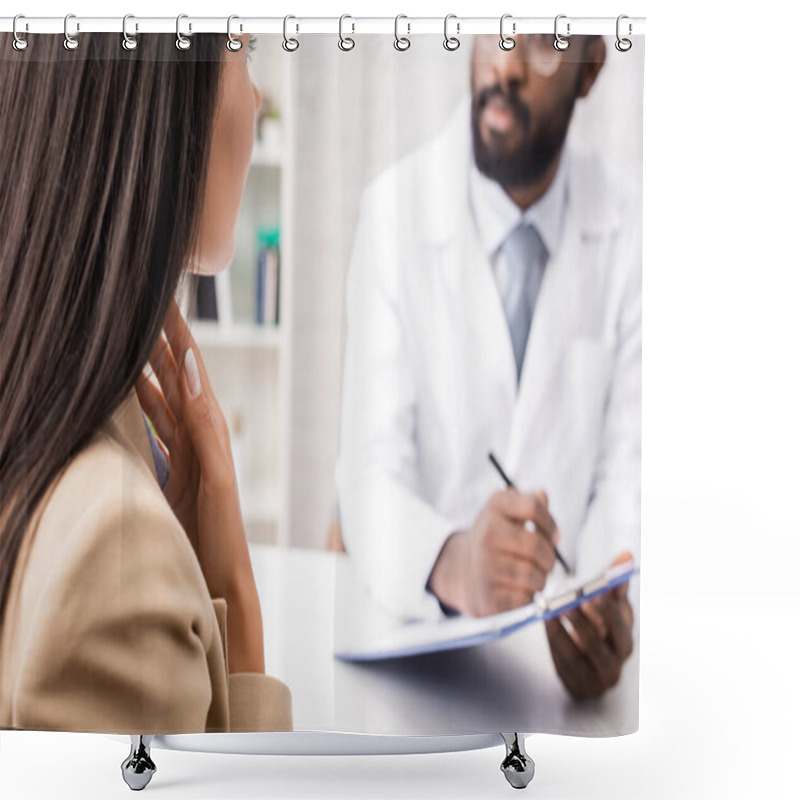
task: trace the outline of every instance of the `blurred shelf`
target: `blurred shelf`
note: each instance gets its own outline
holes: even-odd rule
[[[276,350],[280,348],[282,339],[280,326],[272,325],[260,325],[253,323],[236,323],[229,325],[222,325],[214,321],[202,320],[195,320],[191,325],[191,331],[198,345],[202,348],[236,348],[249,349]]]
[[[251,157],[251,165],[267,167],[278,169],[282,166],[283,155],[280,149],[263,146],[256,142],[254,145]]]

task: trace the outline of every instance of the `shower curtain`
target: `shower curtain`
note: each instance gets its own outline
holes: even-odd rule
[[[640,532],[643,36],[627,50],[612,36],[574,36],[558,48],[552,34],[480,35],[412,33],[399,24],[397,37],[359,33],[343,22],[343,34],[257,34],[248,45],[248,70],[261,96],[230,266],[214,275],[184,274],[177,296],[226,421],[264,634],[264,672],[233,673],[227,661],[233,630],[220,597],[192,595],[202,622],[201,660],[210,678],[183,724],[156,734],[228,730],[299,730],[413,736],[520,731],[595,736],[625,735],[638,729]],[[134,732],[112,706],[122,693],[146,720],[149,701],[166,685],[126,683],[103,656],[118,647],[148,674],[168,676],[186,664],[179,649],[147,650],[173,594],[165,588],[148,597],[132,635],[91,623],[57,593],[73,589],[89,615],[139,590],[136,578],[121,568],[100,584],[75,583],[90,561],[67,570],[42,549],[64,546],[58,535],[42,538],[30,527],[10,586],[0,645],[0,727]],[[150,473],[126,461],[108,480],[129,503],[169,483],[169,457],[154,420],[128,407],[117,415],[141,446],[129,456]],[[74,657],[49,673],[36,659],[51,650],[25,647],[38,625],[56,627],[75,648]],[[86,71],[109,68],[89,48],[87,33],[80,47],[58,53],[58,60],[84,59]],[[140,527],[122,518],[122,550],[109,552],[106,568],[123,562]],[[37,59],[35,35],[27,52],[14,50],[4,34],[0,64]],[[55,722],[36,700],[62,699],[76,723]],[[174,575],[178,584],[203,576],[188,559]],[[215,704],[227,677],[228,716]],[[20,153],[20,143],[2,142],[3,153]],[[137,59],[136,51],[119,47],[118,58]],[[222,662],[204,661],[217,645]],[[175,60],[195,57],[175,47]],[[69,698],[73,684],[89,689]],[[271,716],[259,703],[284,710]]]

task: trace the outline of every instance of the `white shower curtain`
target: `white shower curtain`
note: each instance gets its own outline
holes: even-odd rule
[[[45,534],[24,541],[34,549],[3,575],[11,598],[1,651],[3,726],[119,730],[126,720],[171,720],[157,733],[214,732],[240,728],[418,736],[550,731],[578,735],[621,735],[638,729],[640,450],[641,449],[641,158],[644,43],[620,50],[614,37],[573,36],[562,50],[550,34],[520,34],[505,50],[496,35],[460,36],[445,48],[441,35],[412,34],[408,48],[383,35],[355,35],[349,51],[326,34],[301,36],[294,52],[279,35],[257,35],[238,76],[250,101],[248,75],[260,93],[252,154],[240,152],[249,113],[238,118],[221,97],[227,122],[208,140],[242,169],[251,158],[236,219],[234,256],[228,267],[179,285],[178,298],[226,424],[221,463],[234,465],[236,502],[215,495],[211,505],[235,511],[204,528],[175,496],[182,475],[167,417],[126,387],[128,400],[114,412],[105,453],[110,460],[115,437],[127,448],[117,472],[107,463],[97,469],[110,484],[97,497],[118,502],[110,533],[82,513],[81,493],[62,491],[68,542],[88,541],[61,559]],[[174,48],[172,37],[148,41],[138,52],[88,33],[75,51],[32,37],[28,53],[5,36],[4,71],[62,107],[63,140],[80,151],[81,125],[91,118],[109,165],[128,152],[133,165],[141,141],[114,122],[119,85],[138,89],[147,80],[148,95],[130,92],[140,125],[150,101],[161,110],[161,128],[189,128],[173,97],[211,113],[208,65],[186,67],[181,62],[243,58],[229,55],[223,36]],[[135,198],[140,182],[160,200],[151,204],[164,228],[170,182],[201,174],[189,132],[186,147],[168,139],[161,169],[113,178]],[[153,230],[150,260],[121,245],[105,266],[53,252],[53,274],[67,281],[95,268],[99,282],[112,267],[162,284],[168,276]],[[119,197],[98,178],[103,166],[81,172],[78,183],[90,201],[73,224],[96,250],[117,235],[111,210]],[[213,579],[225,553],[202,547],[229,535],[234,550],[246,539],[259,602],[246,603]],[[33,169],[53,153],[48,139],[1,142]],[[2,284],[11,286],[27,233],[18,225]],[[264,674],[242,642],[263,626]],[[74,106],[53,90],[58,75],[81,81]],[[78,282],[86,321],[103,297]],[[28,633],[31,598],[43,598],[38,636]],[[74,593],[72,572],[106,576]],[[65,177],[52,191],[69,210]],[[163,657],[143,644],[154,636],[165,647]],[[168,400],[171,376],[156,368]],[[139,330],[118,330],[135,348]],[[221,183],[234,177],[209,170],[209,181]],[[3,226],[19,222],[11,202]],[[182,371],[182,342],[170,342]],[[65,706],[38,701],[53,691]],[[50,209],[32,191],[25,203]],[[103,89],[103,107],[85,100]]]

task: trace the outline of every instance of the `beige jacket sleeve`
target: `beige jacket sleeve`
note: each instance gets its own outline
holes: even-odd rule
[[[225,665],[228,678],[230,731],[291,731],[293,727],[290,690],[286,684],[274,677],[256,672],[227,673],[228,658],[227,639],[227,601],[223,598],[213,598],[213,604],[223,641]]]
[[[162,507],[125,500],[113,504],[98,499],[64,535],[63,547],[27,625],[14,698],[14,725],[25,729],[158,734],[201,732],[209,730],[291,730],[291,698],[288,686],[270,676],[254,673],[227,676],[224,600],[212,603],[197,559],[177,519],[168,515]]]

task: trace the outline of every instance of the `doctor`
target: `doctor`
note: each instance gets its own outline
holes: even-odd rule
[[[518,35],[512,52],[500,50],[495,36],[476,36],[471,65],[471,92],[439,135],[376,177],[363,193],[348,277],[340,452],[336,472],[345,547],[376,601],[403,618],[436,620],[456,612],[479,617],[527,604],[561,568],[554,558],[554,543],[579,574],[589,575],[638,550],[640,470],[641,320],[641,230],[639,194],[595,154],[565,144],[574,104],[590,92],[606,58],[601,36],[574,37],[567,51],[555,51],[551,36]],[[546,624],[553,659],[562,681],[575,697],[598,696],[615,683],[632,647],[632,611],[626,585]],[[521,491],[506,490],[486,456],[493,451]]]

